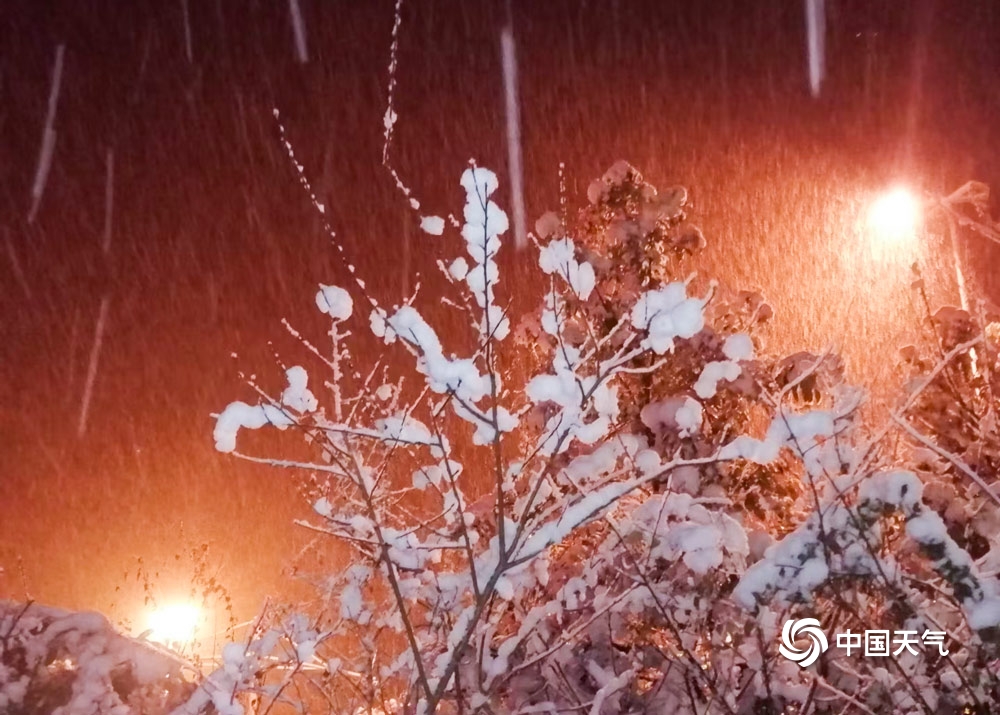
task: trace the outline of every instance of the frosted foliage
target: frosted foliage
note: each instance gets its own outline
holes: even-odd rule
[[[813,591],[825,582],[830,572],[826,557],[819,544],[816,524],[810,521],[804,528],[792,533],[768,549],[763,559],[752,567],[743,577],[734,592],[734,597],[744,608],[752,609],[756,607],[758,599],[764,600],[777,593],[786,602],[809,600]]]
[[[495,288],[499,280],[499,268],[494,260],[501,246],[500,236],[507,231],[509,224],[507,215],[488,197],[497,189],[498,183],[496,175],[487,169],[472,166],[462,174],[461,184],[466,191],[466,203],[464,209],[465,222],[461,232],[466,242],[466,249],[473,262],[466,272],[464,278],[478,305],[484,312],[478,323],[480,335],[487,335],[496,340],[503,340],[509,333],[509,322],[503,311],[495,302]]]
[[[801,454],[807,477],[817,478],[839,471],[842,463],[850,458],[849,446],[840,446],[832,439],[841,421],[830,411],[815,410],[802,413],[783,412],[773,419],[763,441],[744,436],[738,437],[721,448],[719,455],[725,459],[746,459],[762,465],[776,460],[782,448],[789,448]]]
[[[859,492],[861,499],[877,504],[877,503],[900,507],[908,512],[915,508],[921,501],[923,490],[923,484],[913,472],[902,470],[894,470],[882,473],[867,480],[861,486]]]
[[[576,296],[584,300],[589,297],[595,286],[595,273],[593,267],[585,261],[576,261],[574,242],[568,238],[563,238],[552,241],[540,250],[539,265],[545,274],[557,274],[563,278]]]
[[[925,507],[922,501],[922,484],[914,473],[903,470],[893,470],[871,476],[860,485],[856,507],[833,502],[824,509],[822,520],[816,512],[799,528],[767,549],[762,560],[748,570],[734,591],[734,597],[744,608],[751,609],[773,597],[789,602],[812,600],[814,592],[825,584],[831,572],[869,576],[897,573],[898,567],[890,561],[884,561],[873,548],[872,539],[880,530],[874,520],[888,509],[897,509],[906,517],[905,531],[931,558],[934,569],[952,584],[970,628],[980,632],[1000,627],[1000,597],[994,580],[982,581],[971,558],[951,537],[941,516]]]
[[[492,195],[499,186],[499,182],[495,173],[488,169],[479,167],[470,167],[463,172],[460,180],[460,184],[467,194],[467,198],[473,196],[485,199]]]
[[[453,261],[448,270],[450,275],[456,280],[464,280],[468,273],[469,269],[468,263],[464,258],[460,256]]]
[[[723,564],[726,554],[744,558],[748,552],[747,537],[738,522],[723,514],[710,510],[685,493],[651,497],[632,513],[629,527],[649,538],[655,534],[655,539],[650,552],[651,556],[663,558],[673,561],[680,558],[687,567],[696,574],[705,574]]]
[[[680,431],[681,436],[687,436],[696,432],[702,423],[703,415],[703,411],[699,402],[690,398],[685,398],[684,402],[677,410],[673,416],[676,421]]]
[[[240,430],[274,426],[306,441],[287,458],[258,457],[243,448],[235,456],[302,472],[309,543],[294,565],[318,597],[264,613],[245,643],[226,646],[214,671],[200,679],[180,713],[235,712],[245,704],[349,712],[703,712],[707,715],[815,710],[926,713],[1000,702],[993,666],[1000,657],[1000,543],[1000,504],[975,487],[980,474],[922,443],[923,455],[910,448],[914,430],[899,414],[880,431],[859,419],[863,393],[849,386],[831,356],[768,356],[759,333],[761,299],[714,285],[703,297],[691,296],[683,262],[703,237],[687,224],[686,192],[678,186],[660,194],[622,161],[591,186],[583,211],[545,214],[536,224],[538,261],[519,261],[518,286],[506,285],[500,253],[508,226],[496,173],[471,164],[460,177],[464,203],[457,232],[437,216],[417,216],[443,275],[430,296],[425,286],[398,305],[384,304],[358,280],[370,331],[359,346],[336,324],[352,315],[351,296],[335,286],[321,286],[315,304],[334,321],[327,341],[304,341],[313,361],[252,384],[254,398],[230,403],[215,420],[216,449],[234,453]],[[899,666],[829,650],[805,669],[777,651],[785,619],[816,617],[824,628],[947,631],[951,660],[931,655],[898,659]],[[985,380],[963,402],[949,402],[953,416],[985,399]],[[983,447],[975,467],[985,473],[994,454]],[[520,299],[534,301],[534,311],[510,315]],[[980,345],[979,371],[995,362]],[[269,378],[279,382],[273,399],[264,389]],[[324,696],[304,706],[301,692]]]
[[[185,680],[182,674],[188,667],[182,658],[153,644],[122,635],[97,613],[73,612],[34,604],[24,605],[0,600],[0,711],[7,713],[52,713],[56,715],[87,715],[94,713],[165,715],[195,696],[196,685]]]
[[[746,436],[739,436],[728,443],[720,450],[719,454],[722,459],[731,460],[748,460],[762,465],[767,464],[777,459],[781,445],[774,441],[766,440],[762,441]]]
[[[704,302],[698,299],[688,298],[686,294],[686,284],[682,282],[674,282],[661,289],[644,292],[631,312],[631,320],[633,327],[647,332],[647,336],[643,344],[658,355],[672,350],[676,338],[691,338],[703,329],[704,323],[703,311]]]
[[[418,311],[409,306],[404,306],[386,320],[391,329],[387,334],[398,336],[418,349],[419,354],[417,369],[428,378],[428,386],[434,391],[440,393],[453,393],[461,400],[475,403],[486,395],[489,389],[488,381],[478,370],[473,360],[467,359],[446,358],[443,354],[441,345],[435,332],[424,320]]]
[[[236,401],[228,405],[222,413],[218,416],[213,434],[216,448],[219,452],[232,452],[236,446],[236,439],[240,429],[258,429],[268,425],[283,429],[297,422],[288,410],[301,413],[307,413],[317,410],[318,400],[308,388],[308,375],[302,366],[295,366],[286,370],[287,387],[282,393],[279,403],[267,403],[251,405],[241,401]]]
[[[269,404],[251,405],[241,401],[236,401],[229,404],[223,412],[218,416],[213,434],[216,448],[219,452],[231,452],[235,450],[237,434],[241,428],[258,429],[267,425],[272,425],[282,430],[293,423],[292,418],[279,408]]]
[[[293,410],[299,412],[311,412],[317,410],[318,400],[308,388],[308,375],[302,366],[293,366],[286,371],[288,386],[281,395],[281,404]]]
[[[395,442],[401,442],[417,444],[435,445],[436,441],[432,436],[430,430],[420,421],[401,413],[381,420],[376,420],[376,427],[385,441],[390,443]]]
[[[429,235],[438,236],[442,235],[445,227],[445,222],[443,218],[436,216],[425,216],[421,218],[420,229],[429,234]]]
[[[321,312],[328,315],[334,320],[346,320],[351,316],[353,309],[353,302],[346,290],[336,286],[321,284],[316,296],[316,304]]]
[[[376,337],[383,339],[387,345],[395,342],[396,334],[389,324],[387,319],[388,317],[386,311],[380,307],[375,306],[369,314],[369,325],[372,332]]]
[[[553,374],[535,376],[526,386],[526,395],[533,401],[539,403],[551,402],[561,408],[547,423],[548,438],[540,445],[545,453],[558,452],[567,449],[573,439],[592,445],[605,436],[619,412],[616,389],[603,383],[598,383],[593,379],[582,378],[570,369],[562,368]]]
[[[333,510],[332,504],[330,502],[326,497],[323,497],[314,502],[313,507],[314,511],[320,516],[324,517],[328,517],[332,516]]]
[[[548,239],[562,229],[562,221],[555,212],[549,211],[538,218],[535,224],[535,232],[541,240]]]
[[[723,352],[728,359],[732,361],[748,360],[752,358],[754,353],[753,344],[750,336],[742,333],[738,333],[727,337],[724,342],[723,347]]]
[[[703,422],[703,410],[701,404],[695,399],[686,396],[678,398],[672,398],[659,402],[652,402],[643,407],[640,413],[640,418],[644,425],[654,434],[667,430],[674,430],[682,437],[686,437],[697,432]]]
[[[734,381],[740,376],[741,368],[737,363],[730,361],[714,361],[706,364],[699,378],[694,387],[696,394],[703,399],[709,399],[715,396],[718,390],[719,383],[723,381]]]
[[[554,336],[559,336],[560,316],[564,308],[565,303],[561,296],[555,292],[550,292],[546,294],[542,311],[541,324],[543,330],[548,334]]]

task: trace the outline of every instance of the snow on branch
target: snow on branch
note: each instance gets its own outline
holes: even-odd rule
[[[845,383],[835,356],[799,353],[783,359],[760,351],[755,327],[771,314],[760,296],[737,294],[683,271],[682,261],[705,240],[685,216],[686,191],[677,186],[661,196],[623,161],[593,186],[579,219],[544,220],[534,270],[537,310],[513,316],[499,261],[508,218],[494,199],[500,185],[494,172],[473,163],[461,174],[463,225],[420,219],[444,251],[440,295],[384,308],[357,278],[351,290],[323,283],[311,299],[330,322],[329,357],[297,331],[292,332],[330,373],[318,388],[302,366],[284,368],[284,384],[274,397],[258,389],[255,402],[234,401],[216,417],[216,449],[252,461],[307,473],[310,516],[297,521],[319,540],[334,539],[345,559],[332,569],[317,550],[316,600],[299,606],[298,620],[279,615],[203,682],[198,698],[223,710],[250,693],[276,703],[301,681],[323,695],[330,712],[566,711],[730,713],[810,709],[820,690],[842,709],[864,701],[872,711],[934,712],[934,703],[986,702],[995,678],[963,671],[961,663],[987,657],[1000,639],[1000,595],[993,580],[934,502],[923,475],[902,466],[885,429],[874,442],[863,432],[863,393]],[[886,672],[827,651],[823,678],[780,655],[781,619],[799,614],[861,630],[882,627],[956,634],[948,646],[964,661],[892,660]],[[234,450],[241,431],[270,426],[301,436],[315,457],[289,460]],[[375,361],[347,328],[360,321],[380,343]],[[950,368],[937,366],[917,386],[929,394]],[[374,364],[364,378],[346,369],[347,362]],[[370,308],[353,310],[358,290]],[[897,418],[919,403],[911,394]]]

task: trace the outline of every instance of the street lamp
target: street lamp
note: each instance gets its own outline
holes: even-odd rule
[[[925,215],[930,209],[946,205],[941,202],[921,201],[906,187],[897,186],[880,195],[870,205],[867,218],[868,227],[878,242],[888,249],[899,249],[904,244],[915,241],[924,223]],[[956,232],[953,227],[949,232],[961,309],[968,312],[969,308],[965,277],[962,270]]]
[[[957,274],[963,310],[968,311],[968,302],[964,277],[961,271],[957,239],[958,229],[963,228],[1000,245],[1000,226],[991,218],[989,206],[990,190],[989,185],[976,181],[969,181],[951,194],[938,200],[935,204],[943,213],[948,222]]]
[[[148,615],[148,639],[168,646],[181,647],[188,645],[193,641],[200,621],[202,617],[201,609],[190,603],[176,603],[155,609]]]
[[[896,187],[875,198],[868,211],[868,225],[879,242],[890,244],[897,244],[914,240],[918,229],[922,222],[922,213],[920,204],[912,192],[903,187]]]

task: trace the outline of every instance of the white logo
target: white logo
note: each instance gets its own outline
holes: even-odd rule
[[[819,620],[814,618],[805,618],[803,619],[791,619],[785,622],[782,631],[779,652],[783,656],[805,668],[814,663],[829,646],[827,638],[823,631]],[[800,639],[809,639],[809,645],[804,649],[800,649],[795,642]]]

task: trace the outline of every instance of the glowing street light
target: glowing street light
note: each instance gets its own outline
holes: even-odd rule
[[[869,228],[881,243],[896,245],[914,240],[922,221],[922,209],[919,201],[910,191],[902,187],[897,187],[878,197],[870,206],[867,219]]]
[[[201,609],[191,603],[177,603],[156,609],[149,614],[147,623],[149,640],[155,641],[170,646],[185,646],[193,641],[202,616]]]
[[[949,204],[962,190],[941,201],[925,203],[921,201],[910,191],[903,187],[896,187],[879,196],[869,207],[867,219],[868,227],[881,248],[897,250],[905,244],[914,242],[923,225],[925,212],[940,207],[948,208]],[[969,308],[965,277],[962,269],[956,228],[953,221],[949,230],[953,261],[961,308],[967,312]]]

